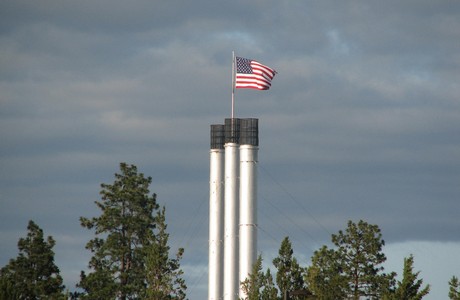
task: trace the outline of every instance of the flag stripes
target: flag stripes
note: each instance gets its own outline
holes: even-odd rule
[[[240,57],[236,57],[236,69],[235,84],[235,88],[248,88],[262,90],[268,90],[271,85],[271,81],[274,77],[277,72],[275,70],[256,61]]]

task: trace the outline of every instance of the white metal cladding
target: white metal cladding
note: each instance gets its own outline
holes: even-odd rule
[[[209,215],[209,260],[208,295],[208,300],[215,300],[222,299],[223,291],[223,259],[224,205],[224,150],[219,148],[210,150],[210,192]]]
[[[258,151],[258,147],[251,145],[240,145],[240,185],[239,196],[240,200],[239,243],[239,273],[240,271],[239,280],[240,282],[244,281],[252,271],[252,268],[256,261],[257,257],[257,173]],[[240,297],[244,299],[246,296],[240,288]]]
[[[257,257],[257,189],[258,135],[258,119],[225,119],[225,125],[211,125],[210,180],[209,259],[209,300],[223,299],[228,300],[235,300],[245,296],[240,289],[240,281],[244,281],[251,272]]]
[[[225,150],[225,204],[224,213],[225,217],[224,226],[224,232],[225,236],[224,241],[224,300],[233,300],[238,299],[239,281],[239,276],[238,265],[239,260],[238,256],[239,252],[238,238],[239,204],[238,198],[239,194],[239,145],[236,143],[225,143]]]

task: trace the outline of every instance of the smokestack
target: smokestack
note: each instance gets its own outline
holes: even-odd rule
[[[209,285],[208,300],[215,300],[219,299],[232,300],[247,296],[240,289],[240,282],[245,280],[252,271],[253,266],[257,258],[257,170],[259,141],[258,136],[258,119],[241,119],[231,118],[225,120],[225,125],[211,125],[210,176],[210,209],[209,232]]]
[[[223,294],[223,249],[224,215],[224,125],[211,125],[210,158],[210,192],[209,215],[209,266],[208,289],[208,300],[214,300],[221,299]]]
[[[258,119],[242,119],[240,126],[240,187],[239,191],[240,205],[239,238],[239,282],[245,281],[252,272],[252,268],[256,261],[257,257],[257,177],[258,147],[259,143],[258,136]],[[239,297],[244,299],[247,295],[240,289]]]
[[[225,223],[224,230],[225,234],[224,245],[224,300],[233,300],[238,299],[239,283],[239,260],[238,256],[239,252],[238,236],[239,218],[239,203],[238,199],[239,193],[239,143],[240,119],[234,118],[229,119],[225,119],[225,209]]]

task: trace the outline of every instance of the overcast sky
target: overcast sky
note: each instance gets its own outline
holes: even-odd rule
[[[100,183],[112,183],[121,161],[136,165],[142,173],[153,178],[151,189],[166,208],[172,248],[185,247],[184,267],[190,300],[204,299],[207,294],[209,169],[209,126],[230,117],[232,49],[239,56],[255,59],[279,71],[269,91],[241,90],[236,91],[236,117],[259,117],[260,142],[259,159],[259,249],[268,267],[274,257],[284,236],[290,236],[297,256],[303,265],[308,265],[313,251],[330,241],[330,235],[345,227],[348,220],[365,220],[380,227],[387,245],[384,250],[388,258],[387,270],[402,273],[403,259],[412,253],[421,278],[432,285],[432,291],[426,299],[446,299],[448,291],[448,281],[452,275],[460,276],[460,45],[460,1],[296,1],[292,0],[238,1],[119,0],[49,1],[4,0],[0,5],[0,266],[18,254],[17,241],[26,235],[27,222],[31,219],[56,240],[56,261],[69,289],[73,290],[81,269],[85,271],[90,255],[84,247],[93,234],[79,225],[79,216],[93,217],[100,213],[93,202],[99,199]]]

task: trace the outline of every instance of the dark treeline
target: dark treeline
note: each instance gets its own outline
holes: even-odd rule
[[[173,299],[186,299],[186,286],[180,264],[184,251],[181,247],[171,256],[168,238],[165,209],[157,203],[156,195],[150,193],[149,187],[153,179],[137,171],[136,166],[120,163],[120,173],[115,174],[115,181],[111,184],[101,184],[100,201],[94,202],[100,211],[100,216],[91,218],[80,217],[81,226],[93,232],[95,236],[85,246],[93,254],[88,264],[89,272],[81,271],[80,280],[76,285],[77,291],[72,293],[64,286],[60,271],[54,260],[54,240],[50,235],[45,239],[43,231],[35,222],[29,221],[27,237],[19,239],[18,246],[19,254],[0,270],[0,300],[31,299],[150,299],[154,300]],[[401,299],[414,300],[421,299],[429,293],[431,286],[423,284],[419,271],[413,271],[414,258],[411,254],[403,260],[401,281],[396,281],[396,272],[386,272],[382,264],[387,260],[382,248],[385,244],[379,227],[361,220],[357,223],[349,221],[345,230],[331,236],[332,247],[323,246],[314,252],[309,266],[300,266],[295,256],[288,236],[282,241],[278,255],[272,262],[275,271],[262,270],[262,256],[258,257],[251,275],[241,284],[247,300],[310,299],[375,299],[392,300]],[[448,299],[460,300],[460,281],[454,275],[449,282]]]

